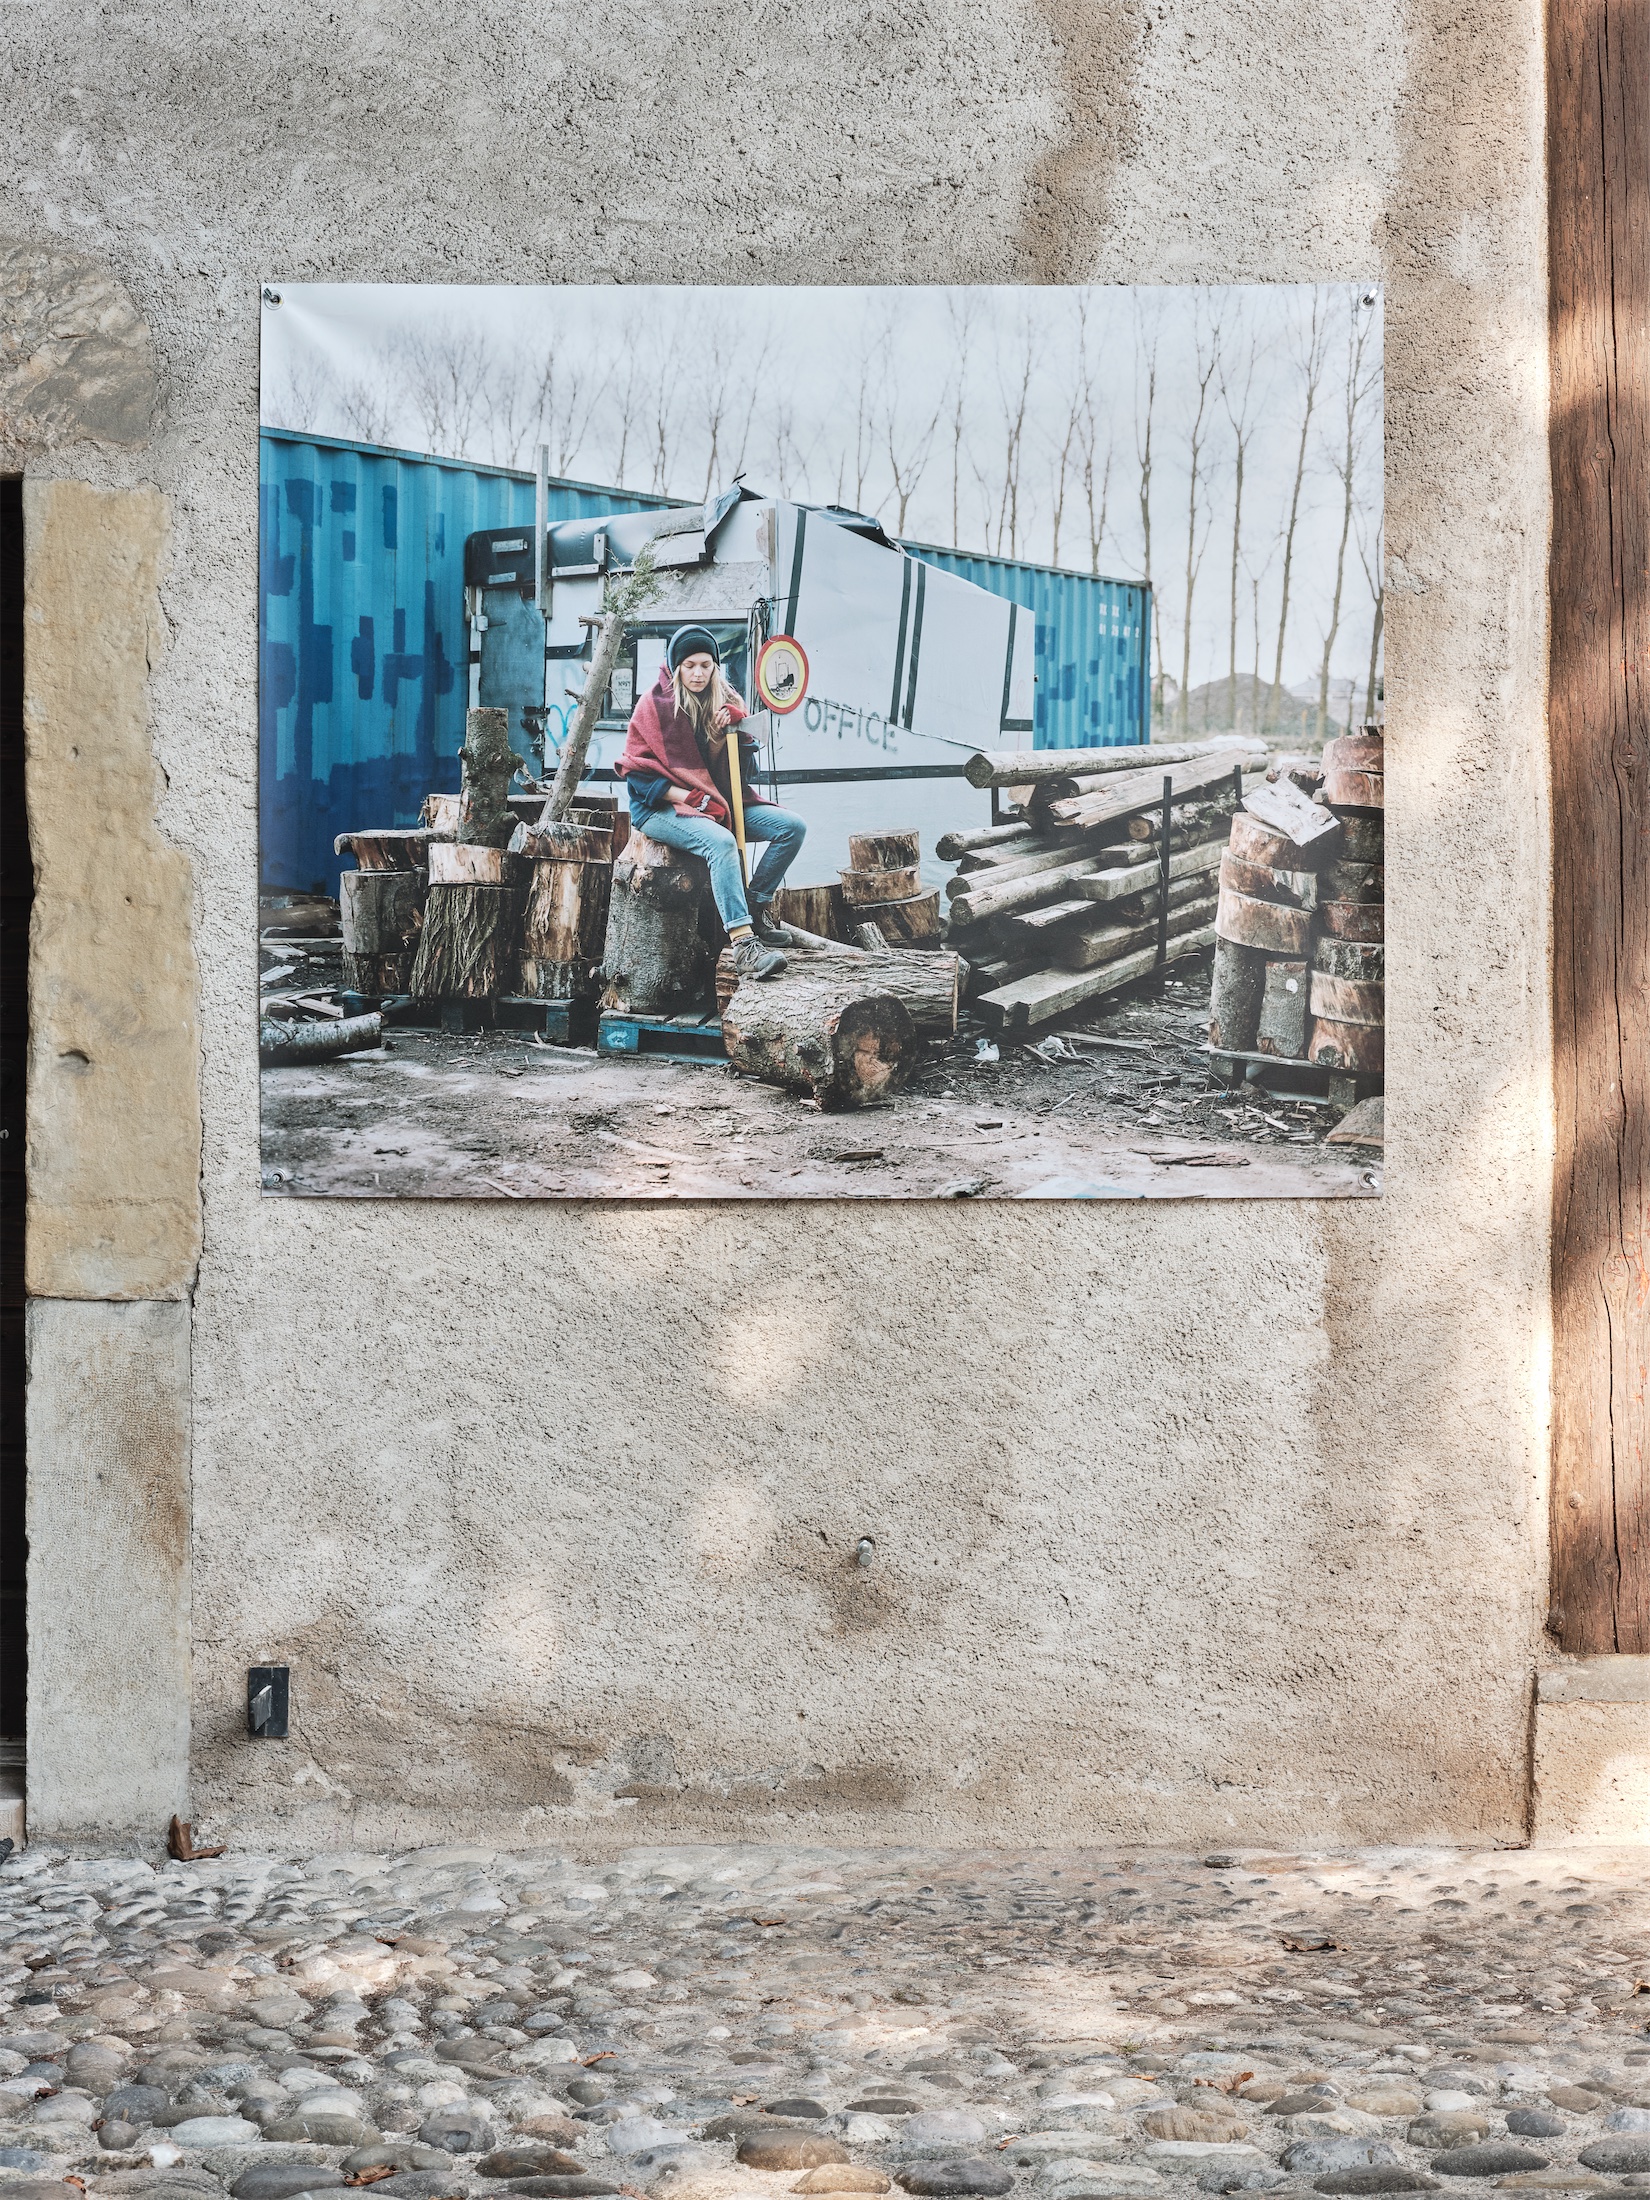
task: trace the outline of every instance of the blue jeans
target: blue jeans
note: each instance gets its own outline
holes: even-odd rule
[[[731,831],[703,816],[685,814],[665,806],[632,817],[633,827],[655,840],[706,861],[716,907],[724,926],[730,930],[750,923],[746,889],[742,881],[737,843]],[[806,825],[800,817],[769,804],[748,806],[745,819],[747,839],[764,841],[764,852],[750,880],[749,900],[765,904],[778,888],[805,839]]]

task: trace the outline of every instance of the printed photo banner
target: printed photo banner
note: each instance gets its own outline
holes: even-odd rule
[[[1367,283],[1167,289],[494,289],[281,283],[264,285],[260,507],[260,1037],[264,1188],[274,1196],[561,1198],[1367,1197],[1382,1188],[1385,1020],[1381,295]]]

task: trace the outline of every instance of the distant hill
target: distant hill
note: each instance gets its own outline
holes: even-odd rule
[[[1263,734],[1267,739],[1299,749],[1317,747],[1317,682],[1281,690],[1274,707],[1269,683],[1240,672],[1233,687],[1224,676],[1191,689],[1187,698],[1186,733],[1189,738],[1204,738],[1218,733]],[[1346,727],[1349,702],[1361,717],[1363,697],[1354,693],[1354,683],[1343,679],[1330,682],[1328,738]],[[1181,737],[1181,718],[1173,682],[1166,682],[1162,708],[1154,728],[1154,739],[1168,741]]]

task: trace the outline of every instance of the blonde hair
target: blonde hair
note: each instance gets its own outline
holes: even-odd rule
[[[716,748],[726,739],[726,730],[715,728],[716,713],[727,704],[732,693],[719,665],[714,665],[711,679],[697,695],[685,685],[680,667],[672,671],[671,678],[676,704],[708,745]]]

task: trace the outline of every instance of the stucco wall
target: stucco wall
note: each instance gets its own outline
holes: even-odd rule
[[[1542,575],[1546,524],[1539,12],[1534,0],[1267,0],[898,0],[764,8],[385,5],[118,12],[34,0],[13,10],[12,153],[0,228],[29,244],[65,241],[119,279],[153,340],[158,392],[150,441],[124,450],[89,427],[18,432],[35,474],[159,488],[169,507],[165,650],[149,680],[159,829],[191,862],[201,982],[205,1232],[193,1326],[194,1813],[243,1837],[763,1838],[1269,1840],[1520,1834],[1544,1586],[1544,1363],[1548,1156]],[[732,1209],[263,1203],[256,1159],[254,593],[258,280],[1253,281],[1369,275],[1388,284],[1390,1188],[1377,1202]],[[276,1656],[295,1666],[295,1740],[284,1749],[243,1739],[244,1666]]]

